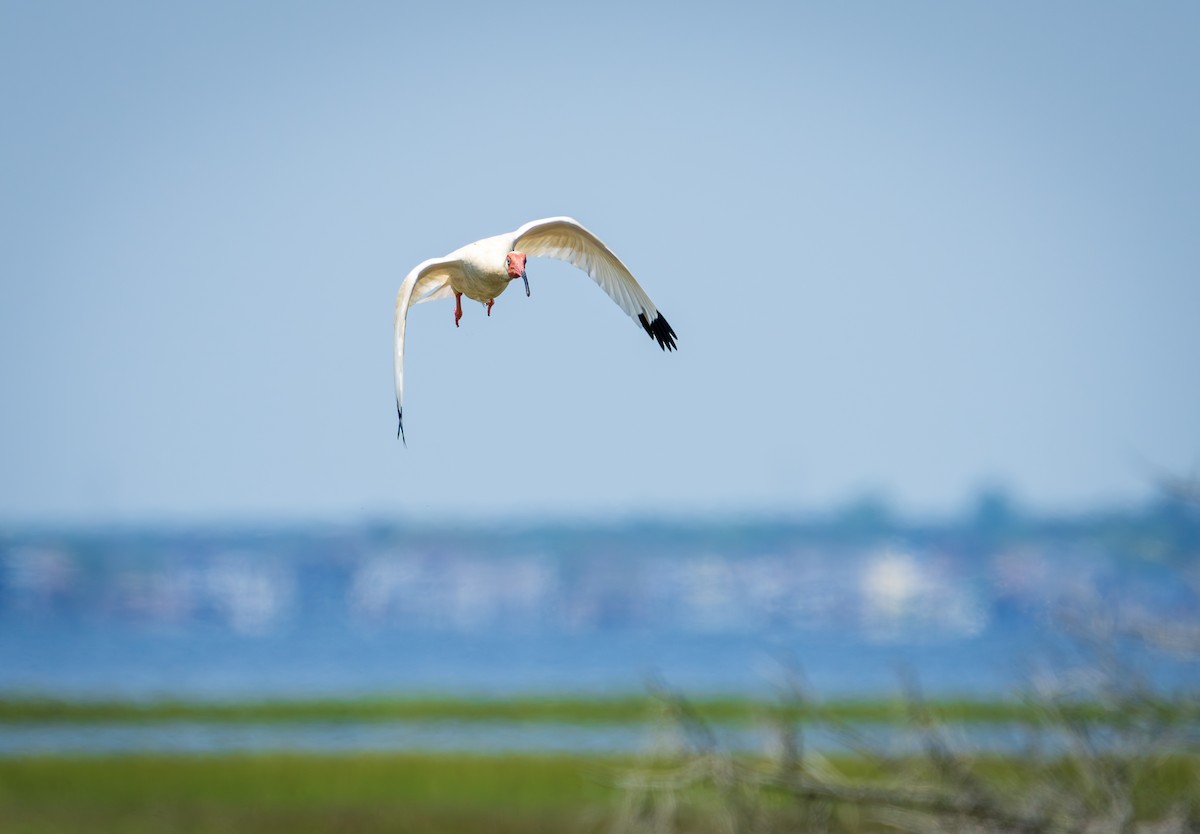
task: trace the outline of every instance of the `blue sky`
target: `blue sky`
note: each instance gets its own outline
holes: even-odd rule
[[[912,513],[954,512],[982,485],[1002,484],[1027,506],[1063,510],[1147,496],[1155,475],[1200,468],[1200,156],[1200,12],[1194,4],[698,4],[684,16],[643,3],[438,5],[414,13],[400,4],[91,3],[0,3],[0,224],[1,519],[13,522],[241,519],[464,518],[787,512],[821,509],[873,491]],[[531,261],[532,298],[508,292],[488,318],[473,304],[456,331],[448,301],[420,306],[409,316],[405,448],[395,440],[390,341],[394,292],[411,265],[532,218],[569,213],[597,232],[625,260],[679,333],[679,353],[665,356],[584,275],[553,261]]]

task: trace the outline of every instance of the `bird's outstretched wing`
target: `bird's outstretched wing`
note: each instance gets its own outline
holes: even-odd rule
[[[555,258],[569,262],[585,272],[665,350],[676,350],[676,334],[625,265],[597,236],[570,217],[554,217],[529,222],[520,227],[515,233],[511,249],[530,256]]]
[[[453,291],[450,285],[451,278],[460,275],[461,268],[456,260],[434,258],[423,262],[410,271],[402,283],[396,298],[394,321],[394,368],[395,388],[398,423],[398,435],[404,442],[402,401],[403,397],[403,365],[406,319],[409,308],[421,302],[449,296]]]

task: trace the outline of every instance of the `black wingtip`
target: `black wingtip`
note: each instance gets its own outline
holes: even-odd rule
[[[676,335],[673,329],[662,315],[658,314],[652,322],[648,321],[644,312],[639,314],[638,320],[648,335],[657,342],[661,349],[665,351],[678,349],[676,343]]]
[[[398,425],[397,438],[402,440],[403,445],[407,448],[406,440],[404,436],[403,425],[402,410],[399,406],[397,409],[398,421]]]

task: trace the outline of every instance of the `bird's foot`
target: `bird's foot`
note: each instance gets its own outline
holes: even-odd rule
[[[459,322],[463,314],[461,303],[461,293],[456,291],[455,293],[455,309],[454,318],[456,327],[459,327]]]
[[[487,315],[490,317],[491,310],[494,303],[494,299],[489,299],[486,304],[487,311]]]

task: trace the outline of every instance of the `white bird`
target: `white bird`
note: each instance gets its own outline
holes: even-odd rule
[[[572,218],[556,217],[528,222],[514,232],[489,237],[466,245],[441,258],[428,259],[417,266],[405,277],[397,295],[394,323],[394,372],[399,435],[403,441],[403,364],[406,317],[411,306],[430,300],[455,296],[455,326],[462,317],[461,296],[465,295],[485,304],[489,315],[495,300],[514,279],[523,279],[527,297],[530,293],[526,267],[527,257],[549,257],[567,261],[585,272],[665,350],[676,350],[676,334],[625,265],[600,239]]]

